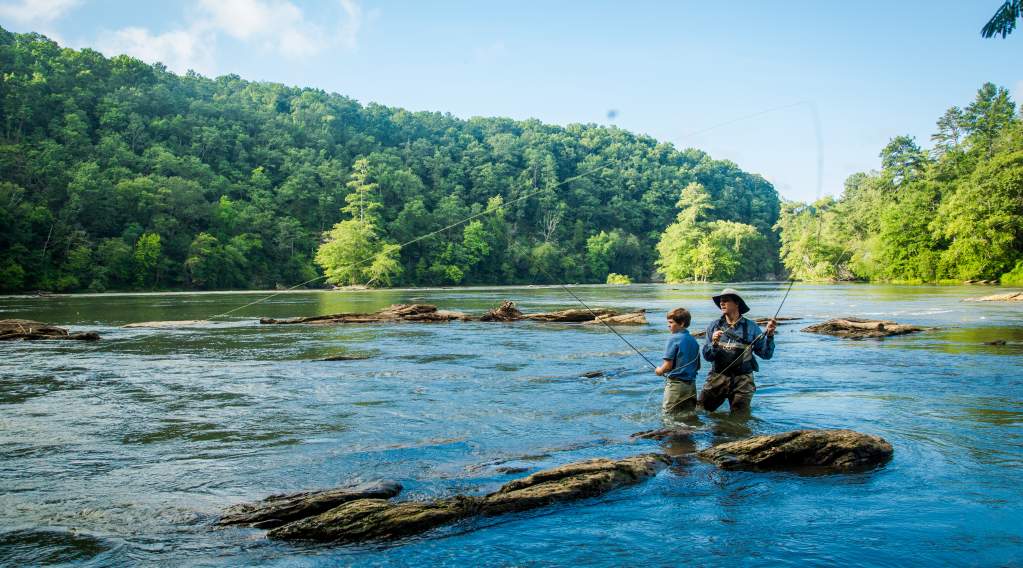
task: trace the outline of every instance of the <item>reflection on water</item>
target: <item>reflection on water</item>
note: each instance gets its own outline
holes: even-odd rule
[[[95,295],[86,297],[0,298],[4,315],[98,330],[105,339],[94,345],[49,342],[0,344],[0,510],[5,511],[0,541],[0,564],[164,565],[531,564],[637,565],[694,564],[1011,564],[1020,560],[1023,446],[1022,305],[963,303],[984,290],[969,287],[819,286],[796,284],[780,315],[813,321],[843,315],[891,319],[937,328],[925,334],[852,342],[800,333],[798,324],[779,329],[777,357],[763,364],[751,417],[700,412],[667,419],[659,413],[662,385],[640,358],[604,329],[574,325],[456,323],[424,325],[262,326],[257,319],[380,309],[394,303],[418,301],[477,315],[511,298],[526,312],[576,307],[558,287],[285,293],[203,326],[177,329],[124,329],[126,322],[205,319],[261,298],[268,294]],[[212,530],[211,523],[225,506],[274,494],[384,478],[398,479],[406,488],[402,498],[421,499],[490,491],[514,477],[572,461],[656,451],[673,456],[672,467],[649,482],[597,499],[452,528],[394,545],[347,547],[268,542],[259,530]],[[897,449],[892,463],[873,473],[818,476],[720,471],[693,456],[707,445],[796,428],[850,428],[887,437]],[[699,330],[717,315],[709,297],[719,285],[574,287],[591,307],[645,308],[652,323],[676,306],[688,307]],[[773,315],[788,284],[740,284],[755,316]],[[658,325],[621,328],[620,332],[656,361],[666,336]],[[629,439],[631,433],[667,426],[687,425],[693,434],[662,441]],[[331,355],[363,356],[367,359],[317,362]],[[664,535],[686,544],[682,558]]]

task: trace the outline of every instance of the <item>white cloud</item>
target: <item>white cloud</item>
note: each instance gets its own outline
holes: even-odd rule
[[[48,24],[60,18],[81,3],[81,0],[21,0],[20,2],[0,4],[0,18],[7,20],[12,20],[20,24],[33,25]]]
[[[344,15],[340,20],[329,25],[311,21],[299,7],[287,0],[196,0],[189,26],[158,34],[141,27],[127,27],[107,34],[98,39],[96,48],[107,55],[128,54],[150,63],[161,62],[175,72],[182,73],[190,69],[211,76],[215,70],[215,51],[218,38],[224,35],[265,52],[296,58],[312,56],[332,47],[355,48],[363,19],[362,9],[357,0],[337,0]],[[44,0],[51,3],[81,1],[77,0]]]
[[[355,48],[362,18],[361,7],[355,0],[338,0],[345,17],[334,26],[327,26],[309,20],[299,7],[287,0],[198,0],[201,24],[220,31],[237,40],[257,46],[267,51],[276,52],[288,57],[305,57],[314,55],[334,45],[343,45],[349,48]]]
[[[203,74],[212,75],[214,71],[214,59],[213,55],[215,39],[209,32],[197,27],[185,30],[175,30],[161,34],[152,34],[147,28],[129,27],[118,30],[100,39],[96,49],[108,55],[126,54],[150,63],[161,62],[174,72],[183,73],[191,69]]]

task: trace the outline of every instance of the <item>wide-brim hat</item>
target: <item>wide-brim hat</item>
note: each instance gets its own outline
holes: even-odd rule
[[[739,314],[746,314],[750,309],[749,307],[735,289],[730,288],[726,288],[719,293],[719,294],[712,297],[715,304],[720,308],[721,298],[725,296],[732,296],[736,299],[739,306]]]

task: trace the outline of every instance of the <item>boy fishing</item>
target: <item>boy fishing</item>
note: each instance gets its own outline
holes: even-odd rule
[[[655,369],[655,373],[666,378],[662,408],[667,415],[694,411],[696,407],[696,396],[695,379],[700,366],[700,350],[697,341],[690,335],[688,328],[691,322],[691,313],[684,308],[676,308],[667,313],[667,324],[672,335],[667,340],[662,364]]]

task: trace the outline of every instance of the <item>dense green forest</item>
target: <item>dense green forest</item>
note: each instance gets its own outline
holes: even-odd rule
[[[937,120],[936,131],[931,137],[933,148],[925,152],[911,136],[898,136],[880,151],[881,171],[850,175],[840,199],[827,197],[813,204],[784,203],[780,223],[783,263],[795,278],[812,280],[845,279],[920,282],[1000,279],[1003,284],[1023,285],[1023,123],[1007,91],[989,83],[982,86],[967,107],[951,107]]]
[[[126,56],[107,58],[95,51],[66,49],[37,34],[13,34],[0,29],[0,281],[4,291],[268,288],[328,277],[331,282],[409,285],[546,282],[605,282],[610,272],[649,282],[657,269],[670,279],[749,279],[780,276],[778,223],[781,204],[773,187],[761,177],[741,171],[735,164],[611,127],[592,125],[550,126],[534,120],[471,118],[362,104],[341,95],[244,80],[232,75],[211,79],[191,73],[181,76]],[[489,208],[490,213],[429,238],[398,246]]]

